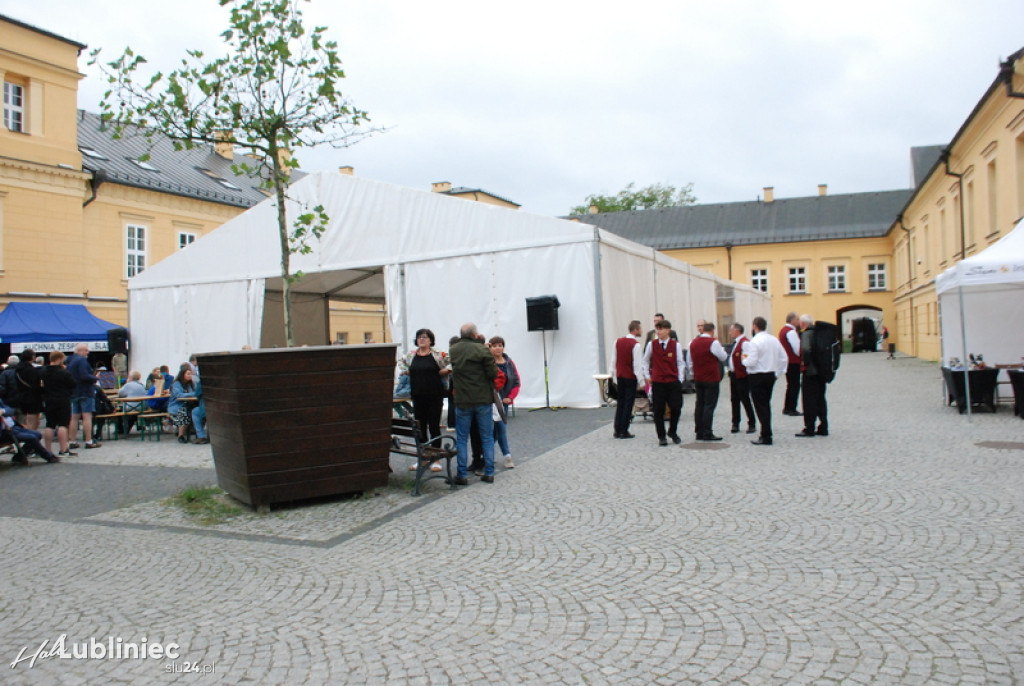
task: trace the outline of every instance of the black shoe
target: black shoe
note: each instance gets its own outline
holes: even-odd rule
[[[630,439],[635,438],[635,435],[627,431],[627,432],[620,434],[619,438],[624,439]]]
[[[11,462],[17,464],[24,466],[29,466],[29,462],[27,458],[23,455],[16,454],[12,457]]]
[[[49,457],[45,457],[44,459],[49,463],[59,463],[61,462],[60,458],[56,455],[51,453]]]
[[[772,440],[766,440],[762,438],[757,438],[759,439],[751,441],[751,445],[772,445]]]
[[[678,445],[682,442],[680,437],[676,434],[670,434],[669,437],[673,442],[674,444]]]
[[[483,483],[487,483],[492,484],[494,481],[494,477],[493,475],[487,476],[489,475],[485,475],[480,478]]]
[[[668,440],[665,438],[660,438],[658,444],[659,446],[663,447],[668,445]]]
[[[797,417],[795,416],[803,416],[803,413],[795,410],[792,410],[788,411],[784,411],[783,414],[785,415]]]
[[[614,434],[614,438],[616,439],[620,439],[622,438],[622,434],[619,432],[615,432]]]
[[[820,428],[816,430],[816,435],[821,436],[828,436],[829,434],[828,430]]]
[[[723,438],[710,433],[704,436],[701,440],[708,441],[719,441],[723,440]]]
[[[813,432],[805,430],[795,434],[795,437],[813,437],[815,436],[814,432]]]
[[[478,471],[478,470],[482,471],[484,468],[484,462],[481,460],[473,460],[468,468],[469,471]]]
[[[453,481],[454,485],[459,486],[468,486],[469,484],[468,480],[464,477],[455,477]]]
[[[739,426],[737,425],[733,425],[730,432],[734,434],[737,433],[739,433]]]
[[[748,427],[746,431],[747,434],[752,434],[756,432],[756,425],[752,424],[747,426]]]

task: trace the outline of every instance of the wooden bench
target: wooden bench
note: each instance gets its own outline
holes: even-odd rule
[[[94,423],[98,420],[102,420],[103,427],[106,431],[106,438],[117,438],[117,429],[116,422],[121,422],[121,433],[127,436],[127,425],[125,421],[127,417],[138,416],[141,414],[136,411],[121,411],[112,413],[98,415],[94,415],[93,419]]]
[[[162,432],[164,419],[170,419],[170,415],[165,412],[151,412],[145,411],[138,414],[137,425],[140,435],[140,440],[145,440],[147,432],[151,432],[155,434],[157,440],[159,443]]]
[[[391,424],[391,452],[409,456],[416,458],[416,474],[412,496],[420,496],[420,483],[433,478],[444,479],[449,485],[451,490],[455,490],[455,474],[452,470],[452,459],[457,457],[454,437],[444,435],[437,437],[426,443],[421,442],[418,422],[410,417],[393,417]],[[431,465],[438,460],[445,460],[445,467],[442,472],[434,474],[430,472]]]

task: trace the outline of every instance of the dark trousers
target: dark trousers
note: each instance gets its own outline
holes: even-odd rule
[[[773,388],[776,380],[773,372],[748,374],[751,399],[756,415],[761,426],[760,433],[761,441],[772,442],[771,411],[771,400]]]
[[[419,422],[420,432],[420,440],[425,443],[428,439],[434,439],[441,435],[440,422],[443,406],[444,396],[428,395],[412,395],[412,400],[415,419]]]
[[[755,416],[753,407],[750,396],[750,390],[749,377],[738,378],[734,373],[730,373],[730,391],[732,415],[732,427],[738,427],[741,420],[741,404],[746,414],[748,425],[753,427],[755,423]]]
[[[798,400],[800,392],[800,388],[801,374],[800,363],[792,363],[788,365],[786,374],[787,384],[783,411],[785,413],[798,411]]]
[[[632,413],[636,396],[637,384],[637,380],[623,377],[617,377],[618,395],[614,424],[614,430],[616,434],[623,434],[628,433],[632,417]]]
[[[651,382],[651,403],[657,435],[660,440],[666,437],[665,420],[665,410],[667,405],[670,413],[668,435],[675,436],[677,432],[678,424],[683,404],[682,387],[679,380],[665,383]]]
[[[826,391],[827,384],[823,382],[819,375],[803,375],[803,415],[805,432],[815,432],[817,419],[817,430],[824,432],[828,431]]]
[[[713,418],[720,394],[720,382],[695,382],[696,394],[694,416],[696,437],[700,439],[713,434]]]

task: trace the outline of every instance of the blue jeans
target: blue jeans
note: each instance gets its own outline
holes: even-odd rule
[[[511,455],[508,441],[507,424],[501,421],[493,421],[493,430],[494,440],[498,445],[503,455]]]
[[[196,407],[191,410],[192,423],[195,428],[197,438],[201,439],[207,437],[206,430],[204,425],[206,416],[205,411],[205,407],[201,401]]]
[[[494,446],[493,423],[491,413],[491,404],[473,406],[468,408],[456,407],[456,431],[457,459],[458,465],[457,476],[464,479],[467,475],[469,459],[469,436],[473,421],[477,422],[483,446],[484,474],[490,476],[494,476]]]

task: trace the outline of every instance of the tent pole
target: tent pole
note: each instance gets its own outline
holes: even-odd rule
[[[961,362],[963,367],[965,399],[968,418],[968,422],[972,423],[972,413],[971,398],[969,384],[969,376],[968,353],[966,336],[965,313],[964,306],[963,287],[962,283],[958,287],[958,291],[960,310],[960,325],[963,351],[962,352],[963,358]]]
[[[593,259],[597,332],[599,373],[606,373],[606,354],[605,327],[603,305],[603,296],[599,229],[594,226]]]

